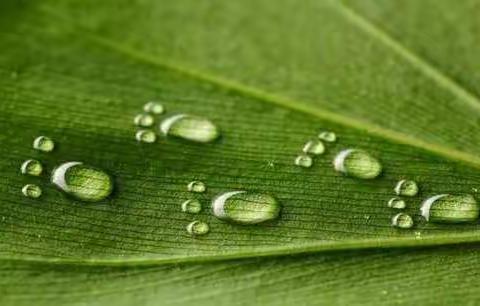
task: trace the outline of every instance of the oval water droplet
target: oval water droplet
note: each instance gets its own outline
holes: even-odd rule
[[[164,106],[160,103],[152,101],[147,103],[144,106],[144,111],[148,113],[156,114],[157,115],[162,114],[166,111],[165,110]]]
[[[208,233],[209,231],[209,226],[207,223],[200,221],[197,220],[192,222],[187,225],[187,232],[192,235],[196,236],[197,235],[204,235]]]
[[[473,222],[477,220],[479,216],[479,207],[474,197],[468,194],[459,195],[439,194],[441,195],[436,195],[429,198],[424,201],[421,206],[421,214],[428,222],[451,223]]]
[[[394,197],[395,198],[391,198],[388,202],[388,207],[396,209],[402,209],[406,208],[406,202],[402,199]]]
[[[156,135],[153,131],[149,130],[140,130],[136,132],[135,137],[137,141],[147,143],[154,143],[156,140]]]
[[[160,129],[164,135],[177,137],[196,142],[203,143],[211,142],[219,137],[219,132],[217,127],[208,119],[196,116],[185,114],[179,114],[166,118],[160,125]]]
[[[297,156],[294,161],[295,165],[307,168],[311,167],[313,165],[313,161],[311,157],[309,155],[305,154],[301,154]]]
[[[334,132],[326,131],[322,131],[318,136],[318,138],[327,142],[335,142],[337,138],[336,139],[336,134]]]
[[[135,116],[134,121],[135,125],[145,127],[149,127],[153,125],[154,123],[154,117],[149,114],[137,114],[139,115]]]
[[[42,190],[38,185],[32,184],[27,184],[22,188],[22,192],[24,195],[25,196],[31,198],[39,198],[42,194]]]
[[[39,161],[35,160],[28,160],[24,162],[21,167],[21,173],[26,175],[37,176],[41,175],[41,174],[43,171],[43,167],[41,163]]]
[[[44,136],[40,136],[36,138],[33,143],[33,148],[37,150],[45,152],[50,152],[54,150],[55,144],[53,140],[48,137]]]
[[[419,190],[418,186],[416,182],[411,180],[402,180],[397,183],[397,184],[394,189],[394,190],[397,195],[406,196],[416,196]]]
[[[206,186],[203,182],[199,181],[193,181],[189,183],[187,187],[189,192],[201,193],[205,192],[206,188]]]
[[[193,199],[189,199],[182,203],[182,211],[188,213],[192,214],[196,214],[200,212],[202,208],[202,206],[199,200]]]
[[[54,184],[66,193],[80,200],[92,202],[100,201],[108,197],[113,192],[113,181],[111,177],[101,170],[88,166],[87,166],[80,162],[67,162],[54,169],[51,180],[53,184]]]
[[[382,171],[382,167],[380,163],[377,159],[373,157],[367,152],[362,150],[354,149],[347,149],[342,151],[335,157],[334,162],[334,167],[336,170],[352,177],[363,179],[372,179],[378,177]]]
[[[281,209],[280,203],[273,197],[267,194],[242,191],[232,191],[220,195],[215,198],[212,203],[213,213],[217,218],[241,224],[255,224],[275,219],[279,216]]]
[[[306,143],[303,148],[303,152],[308,154],[319,155],[323,154],[325,151],[325,147],[322,141],[318,140],[311,140]]]
[[[413,227],[414,223],[412,217],[409,215],[405,213],[397,213],[392,219],[392,226],[404,229],[408,229]]]

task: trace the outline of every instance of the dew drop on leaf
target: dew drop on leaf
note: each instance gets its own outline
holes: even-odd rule
[[[196,236],[197,235],[204,235],[208,233],[209,231],[209,226],[207,223],[200,221],[197,220],[192,222],[187,225],[187,232],[192,235]]]
[[[197,193],[201,193],[205,192],[206,188],[206,186],[203,182],[199,181],[193,181],[189,183],[187,187],[188,191]]]
[[[25,196],[31,198],[39,198],[42,194],[42,190],[38,185],[32,184],[27,184],[22,188],[22,192],[24,195]]]
[[[406,202],[402,199],[395,197],[393,198],[391,198],[388,202],[388,207],[396,209],[402,209],[406,208]]]
[[[37,176],[41,175],[41,174],[43,171],[43,167],[41,163],[39,161],[35,160],[28,160],[24,162],[21,167],[21,173],[26,175]]]
[[[154,143],[156,140],[156,135],[153,131],[149,130],[140,130],[136,132],[135,137],[137,141],[147,143]]]
[[[472,195],[467,194],[459,195],[441,194],[430,197],[423,202],[420,209],[423,217],[429,222],[448,223],[453,223],[472,222],[477,220],[479,216],[479,207],[476,200]]]
[[[160,103],[152,101],[153,102],[149,102],[144,105],[144,111],[148,113],[156,114],[157,115],[162,114],[166,111],[165,110],[164,106]]]
[[[392,226],[404,229],[408,229],[413,227],[414,223],[412,217],[409,215],[405,213],[397,213],[392,219]]]
[[[406,196],[416,196],[419,190],[418,186],[416,182],[411,180],[402,180],[397,183],[397,184],[394,189],[394,190],[397,195]]]
[[[303,152],[308,154],[319,155],[323,154],[325,151],[325,147],[322,141],[318,140],[310,140],[305,144],[303,148]]]
[[[45,136],[40,136],[36,138],[33,143],[33,148],[37,150],[45,152],[50,152],[54,150],[55,145],[54,141],[50,138]]]
[[[154,117],[149,114],[137,114],[139,115],[135,116],[134,121],[135,125],[143,127],[149,127],[153,125],[154,123]]]
[[[345,174],[352,177],[363,179],[372,179],[378,177],[382,171],[382,166],[378,160],[365,151],[356,149],[346,149],[337,154],[334,160],[334,166],[335,170]]]
[[[335,142],[337,138],[336,139],[336,134],[334,132],[326,131],[322,131],[318,136],[318,138],[327,142]]]
[[[309,155],[305,154],[301,154],[297,156],[294,161],[295,165],[307,168],[311,167],[313,165],[313,161],[311,157]]]
[[[189,199],[182,203],[182,211],[188,213],[192,214],[196,214],[200,212],[202,208],[202,206],[199,200],[193,199]]]
[[[219,137],[219,129],[211,121],[205,118],[186,114],[179,114],[166,118],[160,125],[160,129],[164,135],[176,137],[195,142],[204,143],[212,142]]]

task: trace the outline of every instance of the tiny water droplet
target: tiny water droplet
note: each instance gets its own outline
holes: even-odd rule
[[[188,213],[192,214],[196,214],[200,212],[202,208],[202,206],[199,200],[193,199],[189,199],[182,203],[182,211]]]
[[[145,127],[149,127],[153,125],[154,123],[154,117],[149,114],[137,114],[139,115],[135,116],[134,121],[135,125]]]
[[[144,105],[144,111],[148,113],[152,113],[157,115],[162,114],[165,112],[165,108],[164,107],[161,103],[155,102],[151,101],[153,102],[149,102]]]
[[[392,219],[392,226],[404,229],[408,229],[413,227],[414,223],[412,217],[409,215],[405,213],[397,213]]]
[[[24,195],[25,196],[31,198],[39,198],[42,194],[42,190],[38,185],[32,184],[27,184],[22,188],[22,192]]]
[[[335,133],[330,131],[322,131],[318,136],[318,138],[327,142],[335,142],[337,138]]]
[[[21,173],[26,175],[37,176],[41,175],[41,174],[43,171],[43,167],[41,163],[39,161],[35,160],[28,160],[24,162],[21,167]]]
[[[196,142],[203,143],[211,142],[219,137],[219,132],[216,126],[208,119],[196,116],[185,114],[179,114],[166,118],[160,125],[160,129],[164,135],[177,137]]]
[[[301,154],[296,157],[295,162],[294,160],[295,165],[308,168],[312,166],[313,165],[313,161],[311,157],[309,155],[305,154]]]
[[[203,182],[199,181],[193,181],[189,183],[187,187],[189,192],[201,193],[205,192],[206,188],[206,186]]]
[[[320,155],[324,153],[325,151],[325,147],[322,141],[318,140],[311,140],[306,143],[303,148],[303,152],[309,154]]]
[[[428,222],[451,223],[459,223],[476,221],[479,216],[479,207],[474,197],[468,194],[459,195],[439,194],[441,195],[436,195],[429,198],[424,201],[421,206],[421,214]]]
[[[406,196],[416,196],[419,190],[418,186],[416,182],[411,180],[402,180],[397,183],[397,184],[394,189],[394,190],[397,195]]]
[[[153,131],[149,130],[140,130],[136,132],[135,137],[137,141],[147,143],[154,143],[156,140],[156,135]]]
[[[45,136],[40,136],[36,138],[33,143],[33,148],[37,150],[45,152],[50,152],[54,150],[55,145],[54,141],[50,138]]]
[[[396,209],[402,209],[406,208],[406,202],[402,199],[394,197],[395,198],[391,198],[388,202],[388,207]]]
[[[113,181],[111,177],[101,170],[88,166],[87,166],[80,162],[67,162],[54,169],[51,179],[52,183],[68,194],[80,200],[92,202],[100,201],[108,197],[113,192]]]
[[[378,177],[382,171],[382,167],[380,163],[377,159],[373,157],[367,152],[362,150],[354,149],[347,149],[342,151],[335,157],[334,162],[334,166],[335,170],[343,173],[352,177],[363,179],[372,179]]]
[[[196,236],[197,235],[204,235],[208,233],[209,231],[209,226],[207,223],[200,221],[197,220],[192,222],[187,225],[187,232],[192,235]]]
[[[241,224],[255,224],[275,219],[279,216],[281,209],[280,203],[273,197],[267,194],[242,191],[234,191],[230,192],[224,193],[215,198],[212,203],[213,213],[219,219],[233,222]]]

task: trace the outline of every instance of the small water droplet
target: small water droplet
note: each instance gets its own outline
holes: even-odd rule
[[[92,202],[100,201],[108,197],[113,192],[113,181],[111,177],[101,170],[88,166],[87,166],[80,162],[67,162],[54,169],[51,179],[52,183],[68,194],[80,200]]]
[[[295,162],[294,160],[295,165],[308,168],[312,166],[313,165],[313,161],[311,157],[309,155],[305,154],[301,154],[296,157]]]
[[[26,175],[37,176],[41,175],[41,174],[43,171],[43,167],[41,163],[39,161],[35,160],[28,160],[24,162],[21,167],[21,173]]]
[[[394,197],[395,198],[391,198],[388,202],[388,207],[396,209],[402,209],[406,208],[406,202],[402,199]]]
[[[144,111],[148,113],[152,113],[157,115],[162,114],[165,112],[165,108],[164,107],[161,103],[155,102],[151,101],[153,102],[149,102],[144,105]]]
[[[219,132],[217,128],[210,120],[196,116],[184,114],[179,114],[166,118],[160,125],[160,129],[164,135],[177,137],[196,142],[203,143],[211,142],[219,137]]]
[[[26,197],[35,198],[39,198],[42,194],[42,190],[38,185],[32,184],[27,184],[22,188],[22,192]]]
[[[209,226],[207,223],[200,221],[197,220],[192,222],[187,225],[187,232],[192,235],[196,236],[197,235],[204,235],[208,233],[209,231]]]
[[[149,114],[137,114],[139,115],[135,116],[134,121],[135,125],[145,127],[149,127],[153,125],[154,123],[154,117]]]
[[[402,180],[397,183],[397,184],[394,189],[394,190],[397,195],[406,196],[416,196],[419,190],[418,186],[416,182],[411,180]]]
[[[267,194],[242,191],[232,191],[220,195],[215,198],[212,203],[213,213],[217,218],[224,220],[242,224],[255,224],[275,219],[279,216],[281,209],[280,203],[273,197]]]
[[[318,138],[327,142],[335,142],[337,138],[335,133],[330,131],[322,131],[318,136]]]
[[[203,182],[199,181],[193,181],[189,183],[187,187],[189,192],[201,193],[205,192],[206,188],[206,186]]]
[[[413,227],[414,223],[412,217],[409,215],[405,213],[397,213],[392,219],[392,226],[404,229],[408,229]]]
[[[193,199],[189,199],[182,203],[182,211],[188,213],[192,214],[196,214],[200,212],[202,208],[202,206],[199,200]]]
[[[439,194],[441,195],[436,195],[429,198],[424,201],[421,206],[421,214],[428,222],[453,223],[471,222],[477,220],[479,216],[479,207],[474,197],[468,194],[459,195]]]
[[[45,136],[40,136],[36,138],[33,143],[33,148],[44,152],[50,152],[54,150],[55,145],[54,141],[50,138]]]
[[[153,131],[149,130],[140,130],[136,132],[135,137],[137,141],[147,143],[154,143],[156,140],[156,135]]]
[[[342,151],[335,157],[334,162],[334,169],[352,177],[363,179],[372,179],[378,177],[382,171],[382,167],[380,163],[377,159],[373,157],[367,152],[362,150],[354,149],[347,149]]]
[[[322,141],[318,140],[311,140],[306,143],[303,148],[303,152],[308,154],[319,155],[323,154],[325,151],[325,147]]]

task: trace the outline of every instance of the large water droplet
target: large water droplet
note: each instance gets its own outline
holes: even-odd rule
[[[185,114],[179,114],[166,118],[160,125],[160,129],[165,136],[173,136],[196,142],[205,143],[211,142],[219,137],[219,132],[216,126],[209,120],[201,117]]]
[[[196,214],[200,212],[202,208],[202,206],[199,200],[193,199],[189,199],[182,203],[182,211],[187,213]]]
[[[406,208],[406,202],[402,199],[394,197],[395,198],[391,198],[388,202],[388,207],[396,209],[402,209]]]
[[[303,148],[303,152],[308,154],[319,155],[323,154],[325,151],[325,147],[322,141],[318,140],[311,140],[306,143]]]
[[[394,190],[397,195],[406,196],[414,196],[418,193],[419,189],[417,184],[415,181],[409,180],[401,180],[396,185]]]
[[[44,136],[40,136],[36,138],[33,143],[33,148],[44,152],[50,152],[54,150],[55,144],[51,138]]]
[[[157,102],[152,102],[154,101],[150,102],[149,102],[144,105],[144,111],[148,113],[152,113],[157,115],[162,114],[164,113],[165,109],[163,105]]]
[[[305,154],[301,154],[297,156],[294,161],[295,165],[307,168],[311,167],[313,165],[313,161],[311,157],[309,155]]]
[[[145,127],[149,127],[153,125],[154,123],[154,117],[149,114],[138,114],[134,119],[134,121],[135,125]]]
[[[279,216],[281,209],[280,203],[273,197],[267,194],[242,191],[232,191],[220,195],[215,198],[212,203],[213,213],[217,218],[228,221],[244,224],[255,224],[275,219]]]
[[[80,200],[92,202],[100,201],[108,197],[112,193],[113,187],[113,181],[111,177],[101,170],[88,166],[87,166],[80,162],[67,162],[54,169],[51,180],[55,185],[68,194]]]
[[[187,225],[187,232],[194,236],[199,235],[204,235],[208,233],[209,231],[209,226],[207,223],[200,221],[197,220],[192,222]]]
[[[334,166],[336,170],[352,177],[363,179],[372,179],[378,177],[382,171],[382,167],[380,163],[377,159],[373,157],[367,152],[362,150],[354,149],[347,149],[342,151],[335,157],[334,162]]]
[[[399,213],[393,217],[392,220],[392,226],[393,226],[404,229],[412,228],[414,224],[412,217],[410,215],[403,213]]]
[[[459,195],[439,194],[441,195],[436,195],[427,199],[423,202],[420,210],[422,215],[427,221],[445,223],[459,223],[476,221],[479,216],[479,207],[474,197],[467,194]]]
[[[35,160],[28,160],[24,162],[21,167],[21,173],[26,175],[37,176],[41,175],[41,174],[43,171],[43,167],[41,163],[39,161]]]
[[[136,132],[135,136],[137,141],[147,143],[154,143],[156,140],[156,135],[153,131],[149,130],[140,130]]]
[[[333,132],[327,131],[323,131],[325,132],[321,132],[318,136],[318,138],[327,142],[335,142],[336,140],[336,134]]]
[[[22,188],[22,192],[26,197],[35,198],[39,198],[42,194],[42,190],[38,185],[32,184],[27,184]]]

